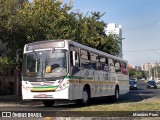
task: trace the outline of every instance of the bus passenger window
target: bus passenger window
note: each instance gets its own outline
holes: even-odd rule
[[[115,65],[115,72],[121,72],[120,62],[116,60],[114,61]]]
[[[77,53],[75,53],[75,57],[73,57],[73,51],[70,51],[70,63],[72,67],[73,65],[73,58],[75,58],[75,66],[79,66],[79,54]]]
[[[75,55],[75,66],[79,66],[79,54],[77,52]]]
[[[107,67],[106,62],[106,58],[105,57],[100,55],[99,58],[100,59],[99,66],[99,70],[107,71],[106,65]]]
[[[109,71],[111,72],[115,72],[115,68],[113,59],[109,58],[108,60],[109,64]]]
[[[90,53],[88,51],[81,49],[81,60],[80,58],[81,62],[81,67],[84,68],[90,69]]]
[[[90,53],[91,61],[91,68],[95,70],[98,69],[99,69],[98,62],[99,64],[99,55],[94,53]]]
[[[127,70],[126,65],[125,63],[121,63],[121,67],[122,73],[126,75],[127,74]]]

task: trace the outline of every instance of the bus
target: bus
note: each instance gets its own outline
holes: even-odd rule
[[[127,61],[120,58],[95,49],[70,40],[50,40],[46,41],[43,41],[26,44],[24,47],[23,63],[22,76],[22,100],[42,100],[44,105],[47,107],[52,106],[57,101],[63,100],[70,101],[75,101],[81,105],[88,105],[93,98],[97,98],[101,97],[112,96],[113,100],[118,100],[120,94],[126,94],[129,90],[129,78],[127,65]]]

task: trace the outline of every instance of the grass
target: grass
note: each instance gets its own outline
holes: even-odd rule
[[[131,117],[134,118],[135,116],[133,117],[133,114],[138,113],[136,114],[147,113],[145,114],[151,113],[155,113],[155,112],[160,110],[160,100],[155,100],[147,99],[149,100],[144,100],[139,102],[135,102],[119,103],[121,102],[113,103],[107,103],[99,105],[94,105],[94,104],[91,106],[82,107],[70,109],[71,110],[64,112],[65,111],[60,111],[56,114],[58,115],[66,117]]]
[[[121,103],[118,102],[116,103],[109,104],[105,103],[107,104],[95,105],[83,107],[70,109],[72,110],[70,111],[155,111],[160,110],[160,100],[146,100],[144,101],[137,102]]]
[[[113,103],[107,103],[99,105],[95,105],[93,104],[92,106],[88,106],[77,108],[70,109],[66,114],[66,116],[85,116],[89,117],[90,116],[95,117],[93,116],[106,117],[132,117],[134,112],[138,112],[142,113],[146,111],[147,112],[152,112],[159,111],[160,109],[160,100],[159,100],[147,99],[149,100],[144,100],[139,102],[135,102],[119,103],[121,102]],[[61,113],[60,111],[60,115],[62,115]]]

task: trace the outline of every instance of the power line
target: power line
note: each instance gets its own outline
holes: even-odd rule
[[[143,49],[144,50],[140,50],[130,51],[122,51],[125,52],[142,52],[151,51],[155,51],[157,54],[157,51],[155,50],[160,50],[160,49]],[[160,55],[159,52],[158,54]]]
[[[145,49],[147,50],[143,50],[133,51],[127,51],[130,52],[142,52],[147,51],[151,51],[155,52],[159,57],[160,55],[160,53],[155,50],[160,50],[160,49]]]

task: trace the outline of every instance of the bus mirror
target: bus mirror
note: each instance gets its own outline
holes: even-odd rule
[[[55,49],[56,48],[52,48],[51,53],[51,54],[54,53]]]
[[[72,52],[73,56],[73,66],[75,66],[75,58],[76,52],[74,51]]]

